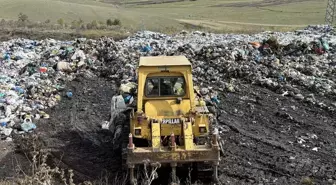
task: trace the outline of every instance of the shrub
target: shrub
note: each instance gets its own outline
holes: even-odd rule
[[[91,23],[92,27],[92,29],[97,29],[98,27],[98,22],[95,20],[94,19]]]
[[[75,20],[74,19],[71,23],[71,27],[69,28],[74,29],[79,28],[79,22]]]
[[[107,26],[105,25],[101,25],[100,24],[99,29],[107,29]]]
[[[7,22],[6,20],[6,24],[10,26],[14,26],[18,24],[13,20],[8,20]]]
[[[80,18],[78,21],[78,26],[82,26],[80,25],[84,24],[84,21]]]
[[[81,19],[77,20],[73,20],[70,24],[70,28],[73,29],[81,29],[82,27],[86,27],[86,25],[85,25],[83,20]]]
[[[113,23],[111,19],[107,19],[106,24],[108,26],[112,26],[113,24]]]
[[[92,29],[92,23],[87,23],[86,26],[87,29]]]
[[[121,21],[118,19],[114,19],[113,23],[111,24],[114,25],[121,25]]]
[[[87,26],[85,24],[81,24],[83,25],[80,25],[80,28],[83,30],[87,29]]]
[[[6,24],[6,20],[4,19],[2,19],[0,23],[1,25],[5,25]]]
[[[63,27],[64,23],[64,20],[61,18],[57,20],[57,23],[61,26]]]
[[[94,20],[91,22],[86,24],[87,29],[96,29],[100,28],[100,27],[97,21],[95,20]]]
[[[26,15],[27,14],[19,13],[18,17],[18,21],[23,22],[29,21],[28,20],[28,16]]]

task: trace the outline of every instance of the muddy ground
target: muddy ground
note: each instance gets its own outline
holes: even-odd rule
[[[332,184],[336,179],[336,163],[335,159],[336,151],[336,116],[326,110],[322,110],[316,106],[295,100],[290,97],[282,96],[262,87],[252,85],[240,84],[240,92],[221,94],[221,109],[220,124],[223,128],[221,136],[225,141],[225,153],[220,164],[219,173],[222,184],[299,184],[303,178],[308,177],[317,184]],[[115,89],[114,82],[103,77],[86,77],[82,75],[67,85],[67,89],[72,90],[74,95],[72,99],[63,98],[59,105],[47,111],[51,119],[39,122],[36,132],[42,139],[46,147],[52,150],[54,160],[60,167],[71,168],[75,171],[76,181],[95,180],[108,176],[113,179],[120,170],[120,154],[113,152],[110,133],[101,131],[99,126],[102,121],[109,119],[110,101]],[[21,163],[24,168],[30,164],[24,164],[25,157],[19,154],[8,153],[1,161],[1,176],[12,177],[17,163]],[[170,172],[163,169],[163,174]],[[163,176],[162,183],[167,181]],[[13,163],[13,156],[17,160]]]
[[[298,184],[303,177],[309,177],[318,184],[326,184],[333,179],[335,180],[336,163],[335,158],[335,140],[336,134],[335,130],[336,116],[312,105],[298,102],[290,98],[279,95],[262,88],[247,85],[242,92],[235,94],[226,94],[226,98],[222,102],[222,116],[220,122],[229,128],[222,136],[226,143],[226,153],[222,160],[221,179],[228,184],[257,184],[261,183],[274,184]]]

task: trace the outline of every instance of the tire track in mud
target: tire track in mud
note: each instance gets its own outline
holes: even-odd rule
[[[331,125],[336,120],[334,116],[316,107],[294,101],[291,98],[283,97],[267,90],[257,87],[251,86],[236,94],[227,94],[227,97],[222,99],[222,104],[223,114],[221,118],[221,123],[229,130],[221,135],[225,139],[226,153],[222,161],[221,179],[224,184],[257,184],[261,183],[274,184],[299,184],[303,177],[309,177],[318,184],[328,184],[329,179],[335,179],[336,164],[334,159],[335,155],[332,151],[335,144],[335,127]],[[255,98],[255,94],[261,94],[265,93],[271,96],[263,96],[262,100],[258,103],[254,100],[253,106],[246,106],[247,102],[240,99],[246,96]],[[306,142],[298,143],[298,138],[305,136]],[[318,151],[314,151],[311,149],[321,144],[324,143]],[[307,134],[317,134],[312,138],[305,135]],[[297,107],[295,111],[287,107]],[[303,147],[303,143],[311,148]],[[329,118],[323,120],[322,117]]]

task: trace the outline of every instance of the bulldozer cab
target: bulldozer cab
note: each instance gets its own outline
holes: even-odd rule
[[[151,100],[158,100],[187,99],[190,101],[194,96],[193,88],[191,63],[183,56],[171,56],[169,57],[163,56],[159,57],[144,57],[140,58],[139,66],[138,71],[138,106],[138,110],[143,110],[146,103]]]
[[[181,136],[183,131],[181,125],[184,115],[189,114],[194,107],[194,101],[195,97],[193,88],[191,64],[185,56],[162,56],[160,57],[144,57],[140,58],[138,73],[139,74],[138,83],[138,92],[137,113],[143,113],[149,118],[160,122],[160,136],[163,137],[173,134],[177,137]],[[144,138],[151,139],[152,135],[146,131],[139,137]],[[177,145],[182,145],[183,142],[178,142]],[[133,137],[138,137],[137,134]],[[166,144],[164,142],[160,144]]]

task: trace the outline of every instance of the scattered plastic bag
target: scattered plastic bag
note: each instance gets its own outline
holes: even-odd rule
[[[70,63],[66,62],[61,62],[63,61],[57,63],[57,67],[56,67],[58,71],[72,71],[72,69]]]
[[[72,98],[73,97],[73,93],[70,91],[69,90],[66,94],[66,95],[68,98]]]
[[[129,82],[125,84],[121,84],[120,89],[120,91],[123,93],[121,94],[126,93],[131,93],[131,90],[135,88],[136,88],[136,83],[132,82]]]
[[[32,130],[36,129],[36,125],[34,123],[30,122],[25,122],[21,124],[21,128],[23,131],[28,132]]]
[[[13,130],[12,128],[3,128],[1,129],[0,127],[0,130],[3,130],[1,132],[6,136],[10,136]]]
[[[81,60],[85,60],[86,58],[85,53],[81,50],[76,51],[75,54],[70,58],[73,60],[75,60],[79,58]]]

